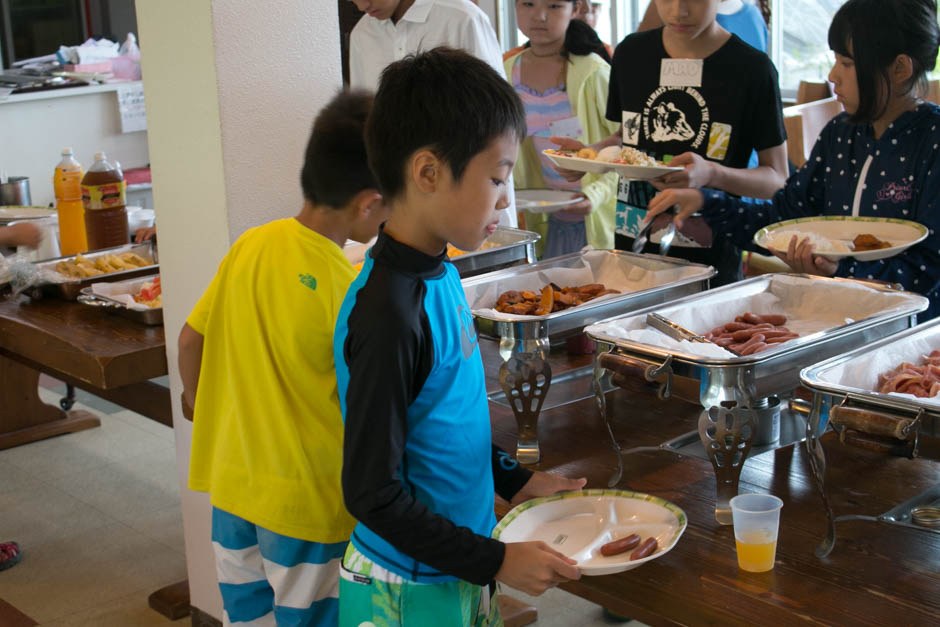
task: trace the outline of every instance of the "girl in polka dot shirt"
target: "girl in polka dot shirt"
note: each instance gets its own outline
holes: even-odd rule
[[[777,254],[797,272],[828,276],[871,278],[897,283],[931,298],[931,306],[919,319],[923,321],[940,315],[940,108],[919,98],[926,84],[926,72],[934,67],[940,42],[935,0],[848,0],[834,16],[827,39],[837,59],[828,77],[845,112],[834,118],[822,131],[808,160],[767,203],[739,199],[711,189],[672,189],[661,192],[649,203],[648,219],[677,204],[676,223],[699,210],[717,237],[725,236],[746,247],[760,228],[782,220],[820,215],[868,216],[914,220],[929,228],[929,236],[919,244],[892,258],[862,263],[850,257],[836,261],[813,253],[809,239],[792,238],[788,251]]]

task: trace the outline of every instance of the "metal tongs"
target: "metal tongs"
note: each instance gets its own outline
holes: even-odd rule
[[[641,254],[649,239],[652,229],[655,222],[655,218],[647,223],[636,236],[631,247],[632,252]],[[659,254],[663,256],[667,256],[676,233],[676,228],[674,220],[670,220],[669,224],[660,241],[660,247]],[[677,207],[675,205],[662,214],[674,217],[676,213]]]
[[[695,342],[712,343],[706,337],[696,334],[689,330],[657,313],[648,313],[646,319],[647,325],[652,327],[680,342],[685,340]]]

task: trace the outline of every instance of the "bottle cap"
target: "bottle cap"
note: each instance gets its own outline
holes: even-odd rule
[[[61,154],[63,156],[72,155],[73,151],[71,147],[66,147],[62,149]]]
[[[96,152],[94,155],[94,159],[97,161],[105,161],[107,158],[106,153],[102,152]]]

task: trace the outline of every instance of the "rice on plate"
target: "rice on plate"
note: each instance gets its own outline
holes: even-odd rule
[[[772,232],[764,244],[764,247],[773,250],[784,252],[788,250],[791,240],[794,235],[798,237],[798,244],[804,239],[808,239],[815,252],[822,254],[827,252],[834,253],[851,253],[852,251],[849,245],[844,241],[830,238],[811,232],[806,232],[794,230],[781,230]]]

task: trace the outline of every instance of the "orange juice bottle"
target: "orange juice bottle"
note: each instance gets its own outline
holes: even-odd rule
[[[53,179],[59,227],[60,247],[62,255],[72,255],[87,250],[87,244],[84,219],[84,208],[82,200],[81,185],[83,170],[81,164],[74,159],[71,148],[64,148],[61,153],[62,159],[56,167]]]

